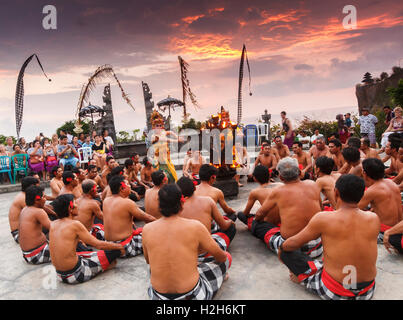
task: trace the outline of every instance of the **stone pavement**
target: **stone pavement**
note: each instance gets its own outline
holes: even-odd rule
[[[142,255],[124,260],[120,259],[115,268],[99,275],[89,282],[77,285],[68,285],[54,280],[54,268],[50,264],[38,266],[31,266],[24,261],[19,247],[12,238],[9,230],[8,217],[8,207],[17,193],[0,194],[0,245],[2,249],[0,260],[0,299],[42,299],[46,300],[61,299],[73,300],[132,299],[148,299],[147,290],[149,283],[149,269]],[[304,300],[319,299],[306,291],[303,287],[289,281],[288,269],[282,264],[275,255],[266,249],[264,243],[252,236],[242,222],[236,221],[237,233],[231,245],[229,250],[233,258],[233,262],[229,272],[229,278],[222,287],[214,299],[221,300],[248,300],[281,299],[292,300],[299,299]],[[378,245],[378,271],[374,299],[403,299],[403,256],[390,255],[382,245]],[[249,183],[240,189],[240,193],[236,199],[227,199],[228,204],[239,212],[244,208],[250,190],[255,187],[256,183]],[[256,211],[258,204],[252,211]]]

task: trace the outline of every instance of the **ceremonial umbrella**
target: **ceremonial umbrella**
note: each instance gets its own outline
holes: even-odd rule
[[[159,109],[164,112],[166,111],[166,108],[168,108],[169,114],[169,119],[171,115],[171,108],[174,109],[178,107],[183,107],[184,105],[184,104],[181,100],[168,96],[167,98],[162,100],[157,103]]]
[[[91,104],[87,106],[80,109],[79,116],[81,118],[87,117],[91,117],[92,127],[93,129],[94,123],[94,115],[100,116],[101,117],[104,115],[105,111],[102,107],[96,106]]]

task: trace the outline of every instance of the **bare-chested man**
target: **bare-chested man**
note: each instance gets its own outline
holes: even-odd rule
[[[224,193],[219,189],[212,186],[216,180],[217,170],[214,166],[207,164],[203,164],[200,169],[199,174],[201,182],[196,188],[195,195],[200,196],[207,196],[211,197],[216,204],[218,202],[223,210],[227,216],[233,220],[237,217],[235,215],[236,211],[229,207],[224,198]]]
[[[398,223],[402,220],[402,208],[400,191],[397,185],[389,179],[384,179],[384,174],[385,170],[383,162],[379,159],[374,158],[364,159],[362,164],[365,183],[368,188],[365,192],[364,195],[358,205],[361,210],[365,209],[370,203],[371,207],[371,210],[377,214],[381,223],[381,228],[379,231],[378,242],[383,243],[383,233]]]
[[[325,143],[325,138],[322,136],[320,136],[316,138],[316,140],[315,145],[312,146],[309,151],[310,154],[313,158],[315,162],[317,158],[321,156],[324,156],[331,157],[331,155],[328,147]]]
[[[127,179],[131,186],[132,190],[136,191],[136,193],[142,197],[144,197],[146,190],[150,188],[145,184],[138,178],[138,174],[139,172],[138,167],[134,162],[132,159],[127,159],[126,158],[125,163],[124,173]]]
[[[323,205],[328,204],[330,205],[329,211],[335,210],[337,207],[336,199],[334,191],[336,181],[340,176],[341,174],[336,172],[332,172],[335,164],[333,158],[323,157],[323,156],[316,159],[315,165],[316,183],[319,188],[321,192],[325,197],[326,201],[327,202],[323,201]]]
[[[303,285],[311,292],[318,295],[321,299],[332,300],[368,300],[372,298],[375,288],[375,278],[377,271],[376,265],[377,255],[377,236],[380,226],[379,218],[374,213],[361,211],[357,205],[364,193],[365,185],[362,178],[348,174],[340,177],[336,183],[336,200],[339,205],[337,210],[333,212],[321,212],[315,215],[304,229],[284,242],[280,248],[279,253],[280,258],[290,270],[290,275],[292,280]],[[312,261],[298,251],[305,243],[320,236],[323,242],[323,261]],[[355,277],[346,278],[354,273]]]
[[[220,248],[202,223],[196,220],[184,218],[180,216],[182,209],[181,199],[182,195],[181,191],[176,184],[167,184],[159,192],[159,205],[163,217],[154,222],[145,225],[143,231],[143,245],[145,261],[150,265],[151,285],[148,290],[149,297],[153,300],[167,299],[186,300],[190,299],[211,300],[222,284],[232,261],[231,255]],[[204,252],[208,252],[212,257],[209,262],[198,262],[199,249]]]
[[[51,259],[59,279],[64,283],[73,284],[82,283],[91,279],[101,272],[105,271],[116,265],[116,260],[124,251],[123,245],[98,240],[92,237],[84,225],[75,219],[78,211],[72,194],[67,194],[57,197],[53,204],[59,220],[51,222],[49,237],[50,253]],[[81,241],[100,250],[99,251],[75,252],[79,241]]]
[[[276,136],[274,139],[275,147],[274,145],[273,149],[277,150],[279,158],[277,158],[277,162],[286,157],[289,157],[290,155],[290,151],[287,145],[284,144],[281,136]]]
[[[199,176],[199,172],[202,165],[205,164],[205,161],[199,150],[195,150],[194,152],[193,150],[193,156],[188,160],[184,171],[183,172],[184,177],[188,177],[192,180],[200,181]]]
[[[215,202],[209,197],[194,195],[195,186],[192,180],[187,177],[182,177],[177,182],[177,184],[181,190],[183,197],[184,197],[182,202],[183,211],[179,214],[185,218],[198,220],[206,227],[209,232],[212,232],[212,237],[223,250],[227,251],[231,241],[232,241],[236,233],[235,223],[231,220],[223,217],[219,211]],[[205,256],[205,252],[200,251],[199,259],[203,259]],[[217,230],[211,230],[212,222],[218,226]]]
[[[118,165],[115,160],[113,156],[107,156],[106,159],[106,164],[102,170],[101,175],[102,182],[105,187],[108,183],[106,178],[107,176],[112,170],[114,168]]]
[[[255,161],[254,165],[255,167],[260,164],[265,166],[272,171],[276,170],[277,163],[277,159],[275,153],[272,152],[270,144],[268,144],[264,146],[262,151],[258,156]]]
[[[151,174],[155,171],[153,167],[151,162],[149,161],[148,157],[144,157],[143,162],[142,160],[143,166],[143,167],[140,172],[141,180],[142,183],[146,185],[150,188],[152,188],[154,185],[152,181]]]
[[[363,177],[363,173],[362,166],[359,149],[352,147],[348,147],[343,149],[342,154],[345,160],[345,164],[343,166],[339,171],[338,169],[338,173],[343,174],[352,174],[356,175],[360,177]]]
[[[104,240],[103,224],[99,223],[94,223],[95,218],[97,218],[97,222],[103,222],[103,214],[101,209],[100,204],[95,198],[98,197],[97,188],[97,184],[92,180],[88,179],[83,182],[82,186],[83,190],[83,194],[80,198],[76,200],[77,210],[77,215],[74,215],[73,219],[80,221],[85,227],[89,231],[99,240]]]
[[[43,232],[43,228],[49,230],[50,226],[50,221],[47,214],[43,208],[45,204],[46,200],[42,187],[36,185],[32,185],[25,190],[25,201],[26,205],[21,212],[19,218],[19,242],[25,261],[31,264],[40,264],[50,262],[50,258],[49,245],[46,237]]]
[[[301,142],[297,141],[295,143],[294,141],[292,148],[294,153],[293,158],[297,159],[301,172],[301,176],[302,180],[305,180],[310,178],[311,177],[312,165],[312,160],[311,155],[307,152],[303,151],[303,146]]]
[[[105,188],[105,186],[103,183],[101,178],[98,173],[97,166],[95,165],[89,165],[87,171],[88,171],[87,175],[87,179],[90,179],[94,181],[100,189],[102,192]]]
[[[79,183],[76,174],[70,171],[64,171],[62,176],[64,185],[60,191],[59,195],[68,194],[73,194],[75,198],[76,199],[77,199],[81,196],[80,192],[77,191],[76,187],[77,187]]]
[[[26,205],[25,198],[26,197],[25,192],[27,188],[33,185],[39,185],[40,181],[38,179],[31,177],[24,177],[21,181],[21,191],[14,199],[9,209],[9,221],[10,229],[13,239],[19,244],[19,217],[21,212]]]
[[[403,163],[400,160],[399,154],[399,150],[401,143],[399,140],[393,139],[393,134],[388,137],[388,139],[389,139],[386,145],[385,150],[386,155],[390,156],[390,166],[385,171],[386,176],[388,177],[392,177],[393,178],[398,175],[398,174],[403,167]]]
[[[62,178],[63,173],[63,169],[61,167],[57,166],[56,166],[54,167],[53,167],[51,172],[53,176],[52,180],[50,182],[50,187],[52,192],[52,196],[55,198],[59,195],[60,191],[63,187],[64,186]]]
[[[328,144],[330,155],[331,153],[331,158],[333,159],[335,166],[336,167],[331,170],[335,170],[337,171],[342,168],[345,162],[344,158],[342,154],[342,145],[341,141],[337,139],[334,139],[329,141],[329,146]]]
[[[123,176],[117,175],[110,179],[109,184],[112,195],[104,200],[103,206],[103,210],[105,237],[106,240],[122,244],[125,248],[125,255],[122,257],[132,257],[140,254],[143,252],[142,245],[142,238],[141,236],[142,228],[136,228],[133,222],[134,218],[148,223],[156,220],[154,217],[141,210],[133,201],[128,198],[131,192],[130,186]]]
[[[364,137],[362,138],[361,139],[361,145],[360,149],[365,155],[365,157],[366,159],[371,158],[375,158],[380,159],[379,155],[376,149],[370,147],[371,143],[368,137]]]
[[[166,175],[163,170],[159,170],[152,173],[151,176],[154,187],[147,190],[145,195],[144,202],[145,211],[149,214],[158,219],[162,217],[160,212],[158,198],[158,193],[162,186],[168,183],[168,179]]]
[[[287,239],[295,235],[303,229],[314,215],[321,210],[321,206],[320,191],[315,182],[310,180],[300,181],[299,177],[300,173],[297,160],[289,157],[281,159],[277,167],[280,174],[280,178],[285,184],[273,189],[270,195],[256,213],[255,219],[252,223],[250,229],[253,235],[264,241],[269,249],[276,253],[281,244]],[[320,235],[317,238],[305,244],[302,251],[314,259],[319,258],[322,253],[322,247]],[[278,207],[281,221],[280,227],[271,223],[264,221],[265,216],[276,206]]]
[[[396,176],[391,180],[394,182],[398,185],[400,185],[403,181],[403,144],[400,144],[398,154],[397,162],[397,166],[399,169],[397,176]]]
[[[76,168],[73,168],[73,173],[75,173],[78,181],[78,183],[73,192],[73,195],[74,193],[76,199],[77,199],[82,196],[83,192],[82,188],[82,184],[85,179],[87,174],[85,170],[81,168]]]
[[[264,201],[269,197],[274,187],[281,185],[281,183],[270,183],[270,173],[266,167],[261,165],[254,168],[253,175],[254,181],[259,183],[259,187],[258,187],[250,192],[246,206],[243,212],[238,212],[237,216],[240,220],[246,224],[250,225],[254,218],[254,214],[250,214],[251,211],[256,201],[263,205]],[[279,225],[281,221],[277,207],[273,208],[271,213],[265,216],[265,221],[269,222],[275,225]]]

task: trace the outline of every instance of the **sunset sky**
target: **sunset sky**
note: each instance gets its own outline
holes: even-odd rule
[[[75,0],[64,1],[16,0],[2,0],[0,13],[0,134],[16,136],[14,106],[17,76],[23,62],[33,53],[37,53],[52,82],[47,81],[34,59],[27,68],[24,80],[25,88],[24,117],[21,135],[31,139],[41,131],[48,136],[65,121],[74,118],[81,88],[98,66],[105,64],[112,65],[125,90],[129,94],[135,108],[136,113],[125,103],[116,84],[111,80],[116,131],[145,127],[145,114],[141,80],[149,84],[155,103],[169,95],[182,99],[178,54],[190,64],[189,78],[191,87],[201,107],[197,112],[189,101],[188,110],[195,119],[203,121],[222,105],[230,111],[232,120],[236,120],[239,62],[243,43],[247,47],[252,79],[252,96],[248,96],[247,77],[244,78],[243,118],[251,122],[266,110],[277,115],[283,110],[293,114],[307,110],[351,107],[351,111],[357,111],[355,85],[361,81],[364,73],[368,71],[377,77],[383,71],[390,73],[393,65],[403,65],[403,6],[401,1],[275,1],[265,0],[243,1],[239,0],[223,1],[155,0],[137,1]],[[57,30],[43,30],[43,6],[53,4],[57,9]],[[343,7],[349,3],[357,8],[357,30],[343,29]],[[92,104],[101,105],[102,85],[90,97]],[[181,111],[176,111],[173,119],[180,121]]]

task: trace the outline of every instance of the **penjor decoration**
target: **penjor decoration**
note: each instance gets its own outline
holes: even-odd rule
[[[130,107],[135,110],[128,96],[125,92],[113,69],[112,65],[104,65],[99,67],[89,79],[87,84],[83,86],[81,91],[77,109],[76,114],[76,118],[77,118],[75,131],[77,132],[82,131],[81,127],[80,118],[79,114],[85,103],[89,103],[89,99],[91,92],[95,89],[96,85],[104,80],[104,79],[113,77],[116,81],[118,85],[121,90],[123,98]]]
[[[193,93],[190,88],[190,84],[187,76],[189,65],[186,61],[181,58],[183,57],[178,56],[178,58],[181,70],[181,79],[183,95],[183,100],[184,106],[183,104],[184,112],[184,116],[185,120],[187,118],[186,107],[186,99],[188,95],[190,99],[191,99],[192,103],[196,108],[199,107],[197,100],[196,102],[196,97]]]
[[[17,82],[15,100],[15,112],[16,124],[17,138],[19,138],[20,131],[22,124],[23,113],[24,91],[24,83],[23,81],[25,70],[28,65],[34,57],[35,57],[46,78],[50,81],[51,81],[46,74],[40,61],[37,55],[36,54],[32,54],[24,63],[21,68],[19,74]]]
[[[239,125],[242,119],[242,90],[244,62],[245,58],[246,58],[247,65],[249,76],[249,94],[251,97],[252,93],[250,89],[251,85],[251,83],[250,68],[248,59],[247,54],[246,46],[244,44],[243,47],[240,64],[239,77],[238,98],[238,116],[237,121],[238,125]]]

